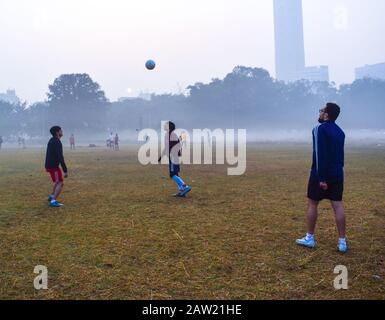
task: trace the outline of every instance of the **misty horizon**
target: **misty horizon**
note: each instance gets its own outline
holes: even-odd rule
[[[223,78],[236,64],[264,68],[275,78],[273,0],[255,1],[211,1],[207,3],[168,0],[161,3],[151,0],[136,2],[115,1],[113,6],[107,6],[105,0],[76,2],[71,0],[66,2],[41,0],[32,2],[20,0],[14,1],[5,0],[0,3],[0,38],[3,44],[1,67],[0,93],[14,87],[22,100],[30,103],[44,100],[48,84],[61,74],[87,73],[100,84],[109,99],[115,101],[121,97],[135,97],[142,91],[154,93],[175,93],[197,82],[209,83],[212,78]],[[338,85],[354,82],[354,69],[364,65],[385,62],[385,45],[380,39],[384,24],[381,13],[385,11],[385,2],[370,0],[363,5],[359,0],[342,0],[337,3],[332,0],[303,0],[303,7],[306,65],[328,65],[330,70],[330,80]],[[154,59],[158,66],[154,72],[149,72],[143,67],[147,59]]]
[[[156,127],[161,120],[171,119],[186,129],[197,128],[244,128],[257,135],[256,140],[301,140],[302,130],[312,127],[318,116],[318,110],[328,102],[334,102],[341,106],[342,112],[339,122],[344,129],[355,130],[356,141],[365,136],[381,140],[384,127],[385,75],[385,44],[380,39],[384,23],[381,14],[385,9],[385,2],[367,0],[364,5],[358,0],[265,0],[214,0],[204,4],[202,0],[133,1],[115,0],[112,5],[105,0],[65,1],[47,1],[5,0],[0,3],[0,40],[5,44],[2,50],[0,88],[0,134],[8,138],[25,135],[37,139],[46,135],[50,126],[58,124],[79,135],[94,136],[110,130],[125,132]],[[148,60],[153,60],[156,67],[147,68]],[[4,93],[9,87],[16,90]],[[368,134],[356,130],[368,130]]]

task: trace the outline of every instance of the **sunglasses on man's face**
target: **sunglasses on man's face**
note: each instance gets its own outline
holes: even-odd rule
[[[325,113],[327,111],[324,109],[320,109],[319,112],[321,113]]]

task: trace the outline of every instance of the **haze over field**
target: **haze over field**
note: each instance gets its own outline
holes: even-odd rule
[[[160,93],[175,92],[199,81],[207,82],[216,77],[222,78],[236,65],[266,68],[274,76],[274,50],[273,0],[209,0],[163,0],[112,0],[69,0],[65,1],[51,0],[1,0],[0,5],[0,42],[2,46],[0,66],[0,92],[14,87],[22,99],[31,103],[45,99],[47,84],[63,73],[89,73],[101,86],[111,101],[123,96],[136,95],[142,90]],[[385,42],[381,41],[384,24],[385,1],[377,0],[303,0],[306,61],[310,65],[330,65],[331,80],[339,84],[352,82],[354,78],[354,68],[366,64],[378,63],[385,61]],[[149,73],[144,70],[143,66],[147,58],[154,58],[159,65],[155,73]]]
[[[318,111],[328,100],[341,104],[342,112],[339,122],[348,132],[352,141],[383,141],[385,126],[385,80],[368,78],[353,81],[354,68],[369,63],[385,61],[385,47],[381,33],[385,26],[382,14],[385,10],[385,1],[369,0],[363,5],[361,0],[303,0],[306,66],[329,65],[331,82],[301,80],[287,83],[276,80],[274,62],[275,52],[274,39],[273,0],[222,0],[204,1],[170,0],[116,1],[96,0],[92,1],[2,0],[0,4],[0,40],[3,45],[0,63],[0,134],[6,142],[16,141],[20,136],[39,139],[47,137],[50,126],[60,124],[68,133],[73,132],[78,136],[103,140],[111,131],[123,133],[122,138],[134,140],[138,131],[144,128],[159,129],[161,120],[171,119],[183,128],[246,128],[252,141],[309,141],[309,131],[317,122]],[[6,88],[14,88],[20,100],[7,101],[1,98]],[[149,71],[143,66],[150,57],[158,63],[154,71]]]

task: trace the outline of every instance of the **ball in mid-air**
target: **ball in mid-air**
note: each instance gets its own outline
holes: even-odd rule
[[[145,65],[148,70],[152,70],[154,69],[156,65],[154,61],[152,60],[148,60]]]

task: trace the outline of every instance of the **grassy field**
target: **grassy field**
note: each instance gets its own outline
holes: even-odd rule
[[[0,299],[310,299],[385,299],[385,148],[348,148],[346,158],[346,191],[345,195],[351,251],[343,256],[336,251],[337,236],[333,215],[327,202],[321,205],[317,236],[319,245],[314,251],[297,247],[293,241],[304,234],[304,218],[306,187],[311,155],[310,146],[259,146],[249,147],[246,175],[238,177],[227,177],[225,166],[183,166],[182,175],[191,185],[193,190],[187,199],[177,199],[170,196],[176,190],[173,182],[167,179],[167,167],[138,165],[136,149],[127,147],[118,152],[102,149],[80,149],[74,152],[66,151],[66,158],[70,171],[61,200],[67,206],[59,209],[48,209],[46,198],[51,189],[50,177],[42,169],[45,150],[1,150],[0,156]],[[333,287],[334,267],[339,264],[346,265],[349,271],[349,290],[336,292]],[[48,266],[49,278],[49,290],[36,291],[33,286],[35,265]]]

